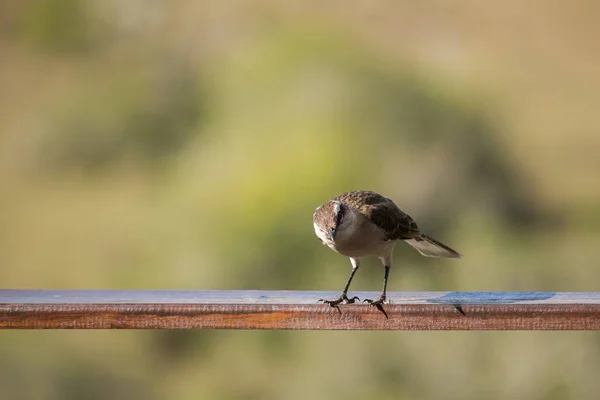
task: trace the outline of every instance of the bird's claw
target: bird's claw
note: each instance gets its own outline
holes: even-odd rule
[[[385,297],[380,297],[378,300],[366,299],[363,300],[363,303],[369,303],[370,305],[374,305],[381,304],[379,305],[388,304],[392,304],[392,301],[388,299]]]
[[[356,300],[360,300],[359,298],[355,296],[351,298],[348,298],[346,294],[344,292],[338,299],[332,300],[319,299],[316,303],[323,302],[324,304],[328,304],[332,307],[336,308],[341,315],[341,311],[339,307],[339,304],[350,304],[355,303]]]
[[[389,300],[387,300],[385,296],[381,296],[378,300],[374,300],[368,299],[363,300],[363,303],[369,303],[370,306],[376,307],[379,311],[383,313],[387,320],[388,316],[386,312],[383,307],[384,304],[389,304],[392,302]]]
[[[332,300],[318,299],[317,303],[323,302],[324,304],[328,304],[333,307],[337,307],[340,304],[350,304],[355,303],[356,300],[360,300],[357,296],[351,297],[353,298],[348,298],[346,294],[342,294],[338,299]]]

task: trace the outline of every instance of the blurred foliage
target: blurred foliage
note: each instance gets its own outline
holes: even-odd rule
[[[22,35],[30,45],[44,51],[74,54],[90,50],[93,43],[94,25],[92,20],[88,17],[86,5],[84,0],[53,0],[49,1],[39,0],[33,0],[28,2],[22,13],[21,27]]]
[[[94,88],[86,88],[85,92],[79,96],[75,95],[71,103],[66,105],[66,110],[60,118],[56,128],[56,133],[48,137],[49,142],[43,152],[49,163],[61,168],[78,168],[90,171],[121,164],[125,161],[132,161],[147,165],[153,165],[177,151],[198,132],[197,124],[205,118],[203,94],[197,78],[190,72],[179,71],[170,64],[159,76],[145,77],[139,75],[139,70],[98,85]]]
[[[306,3],[243,2],[225,5],[193,2],[93,2],[85,0],[9,1],[0,6],[0,43],[4,51],[0,77],[0,277],[3,288],[247,289],[340,290],[351,267],[348,260],[323,247],[313,233],[311,214],[318,205],[344,190],[363,188],[382,192],[411,214],[427,232],[465,254],[459,262],[423,258],[407,246],[398,245],[389,290],[554,291],[597,291],[600,222],[598,137],[595,106],[600,99],[594,36],[596,21],[572,16],[594,15],[588,4],[534,7],[520,6],[517,14],[505,3],[431,9],[408,3],[341,6]],[[473,332],[405,333],[379,332],[245,332],[227,331],[99,332],[0,332],[0,397],[13,399],[228,398],[334,398],[429,399],[530,398],[535,399],[594,398],[600,386],[594,374],[600,365],[600,342],[596,333]],[[376,260],[366,260],[350,289],[379,290],[383,272]]]

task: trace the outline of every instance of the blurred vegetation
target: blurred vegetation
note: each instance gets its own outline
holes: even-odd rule
[[[76,93],[71,103],[65,105],[65,111],[59,117],[54,133],[48,135],[48,143],[44,143],[42,167],[50,165],[62,170],[74,168],[90,172],[120,166],[129,160],[141,168],[153,165],[181,149],[193,135],[202,131],[196,127],[204,117],[203,101],[197,77],[193,73],[163,66],[164,71],[158,71],[157,76],[139,77],[139,70],[100,83],[94,88],[87,87],[79,97]]]
[[[246,289],[340,290],[350,268],[348,260],[322,247],[312,231],[311,215],[315,207],[343,190],[362,188],[383,192],[416,218],[424,229],[466,255],[458,262],[422,258],[407,246],[398,246],[389,290],[596,291],[599,232],[600,126],[594,112],[600,98],[600,56],[596,49],[595,6],[588,2],[536,7],[505,3],[428,9],[412,3],[388,2],[384,5],[280,4],[267,1],[217,5],[205,2],[93,2],[85,0],[5,1],[0,7],[0,188],[0,281],[5,288]],[[0,332],[0,397],[14,399],[362,398],[427,399],[531,398],[536,399],[594,398],[600,386],[594,374],[600,365],[600,340],[596,333],[464,332],[66,332]],[[376,260],[368,260],[351,288],[378,291],[383,274]]]
[[[92,45],[92,34],[93,27],[90,23],[90,19],[86,13],[87,9],[84,2],[80,0],[55,0],[51,1],[33,0],[26,5],[22,15],[21,35],[30,45],[38,50],[58,53],[73,54],[90,50]]]

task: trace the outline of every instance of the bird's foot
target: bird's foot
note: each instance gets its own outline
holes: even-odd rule
[[[391,301],[387,299],[385,295],[381,295],[379,299],[377,300],[366,299],[362,301],[370,304],[368,305],[375,307],[385,315],[386,319],[388,319],[388,316],[386,312],[383,307],[384,304],[389,304],[392,302]]]
[[[367,299],[363,300],[363,303],[368,303],[373,306],[381,305],[386,304],[392,304],[392,301],[388,299],[387,298],[386,294],[381,294],[379,298],[377,300]]]
[[[338,299],[332,300],[319,299],[317,302],[323,302],[324,304],[328,304],[333,307],[337,307],[340,304],[350,304],[355,303],[356,300],[360,300],[359,298],[355,296],[351,298],[348,298],[346,294],[342,293]]]

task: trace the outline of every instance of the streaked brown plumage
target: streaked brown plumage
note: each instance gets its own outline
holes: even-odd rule
[[[330,201],[324,204],[325,207],[320,207],[315,211],[314,218],[316,220],[325,222],[329,217],[329,223],[334,221],[329,215],[333,206],[333,201],[338,201],[357,210],[385,232],[385,237],[387,240],[410,239],[421,235],[419,228],[413,219],[394,204],[391,200],[386,198],[375,192],[369,191],[350,191],[341,194],[335,197]]]
[[[398,241],[403,240],[412,246],[423,255],[431,257],[460,258],[460,254],[450,248],[422,233],[415,221],[398,207],[391,200],[371,191],[356,190],[343,193],[333,198],[316,209],[313,215],[313,221],[315,232],[324,244],[343,255],[349,256],[353,267],[352,272],[340,297],[335,300],[325,300],[329,305],[336,306],[341,303],[352,303],[356,298],[347,298],[347,291],[354,274],[359,267],[361,258],[367,256],[377,256],[385,266],[384,285],[380,298],[376,301],[365,300],[383,310],[382,305],[386,300],[386,291],[387,279],[391,265],[393,249]]]

